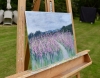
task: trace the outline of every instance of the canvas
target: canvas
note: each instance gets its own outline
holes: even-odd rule
[[[32,70],[37,70],[50,67],[52,65],[72,57],[75,56],[76,53],[74,47],[74,40],[72,26],[71,14],[69,13],[61,13],[45,12],[37,12],[31,11],[27,11],[25,12],[26,18],[27,28],[28,36],[29,46],[31,58],[32,64]]]

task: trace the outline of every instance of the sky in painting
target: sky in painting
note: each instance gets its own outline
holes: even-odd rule
[[[70,13],[61,13],[47,12],[38,12],[30,11],[26,11],[25,13],[26,17],[26,21],[27,25],[28,34],[32,32],[33,33],[37,32],[35,31],[40,31],[44,32],[50,30],[60,29],[62,26],[66,26],[70,24],[72,24],[71,15]]]

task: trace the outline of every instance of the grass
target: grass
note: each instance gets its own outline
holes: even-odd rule
[[[77,45],[78,51],[81,51],[87,49],[91,50],[90,53],[89,53],[92,59],[93,63],[92,65],[88,67],[83,70],[82,70],[81,74],[81,78],[99,78],[100,76],[100,57],[99,59],[100,55],[100,20],[96,21],[95,24],[85,23],[80,23],[78,20],[78,19],[73,20],[75,21],[75,27],[76,35]]]
[[[100,20],[96,21],[95,24],[85,23],[80,23],[78,18],[76,18],[74,19],[75,25],[76,39],[78,51],[79,52],[87,49],[91,50],[90,53],[89,53],[92,59],[93,63],[92,65],[88,67],[81,71],[81,78],[99,78],[100,76],[100,57],[99,59],[100,55]],[[16,65],[15,67],[16,63],[16,59],[15,61],[16,57],[16,28],[18,27],[14,26],[0,26],[0,78],[3,78],[7,76],[11,75],[15,73]]]
[[[16,55],[16,26],[0,26],[0,78],[4,78],[4,77],[15,73],[16,61],[15,59]]]

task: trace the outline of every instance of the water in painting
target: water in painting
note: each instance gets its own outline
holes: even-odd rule
[[[74,47],[74,40],[72,26],[71,14],[69,13],[60,13],[44,12],[37,12],[27,11],[25,12],[26,18],[27,27],[28,37],[29,45],[31,58],[32,62],[32,70],[36,70],[41,69],[45,67],[47,67],[53,64],[57,64],[55,63],[65,60],[74,56],[75,56],[76,53]]]

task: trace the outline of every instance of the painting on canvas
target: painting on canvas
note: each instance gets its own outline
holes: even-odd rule
[[[29,45],[31,58],[32,62],[32,70],[36,70],[41,69],[47,67],[48,67],[53,64],[57,64],[55,63],[60,62],[67,59],[72,57],[75,56],[76,53],[74,47],[74,40],[72,26],[71,14],[69,13],[60,13],[44,12],[35,12],[27,11],[25,12],[26,18],[27,27],[28,37]]]

